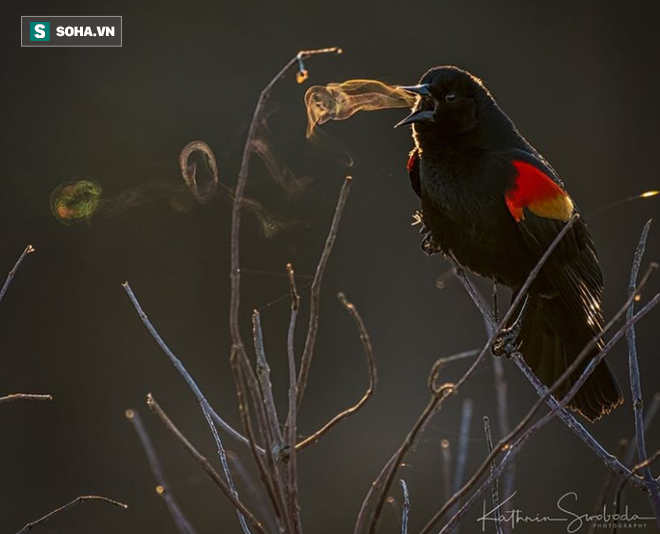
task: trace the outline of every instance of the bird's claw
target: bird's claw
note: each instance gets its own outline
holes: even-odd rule
[[[516,323],[510,328],[503,330],[501,334],[497,336],[491,348],[491,351],[494,356],[510,358],[518,349],[517,340],[520,330],[520,326]]]

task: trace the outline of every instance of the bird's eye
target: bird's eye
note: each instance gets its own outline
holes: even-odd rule
[[[455,93],[451,92],[446,94],[445,99],[447,102],[452,103],[456,101],[457,97],[457,96]]]

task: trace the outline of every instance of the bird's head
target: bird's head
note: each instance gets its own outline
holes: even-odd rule
[[[404,90],[419,95],[410,115],[398,123],[395,127],[412,124],[416,133],[437,133],[445,137],[469,132],[478,127],[480,120],[480,112],[494,102],[488,91],[479,79],[468,72],[452,66],[439,66],[430,70],[423,75],[418,85],[399,87]]]

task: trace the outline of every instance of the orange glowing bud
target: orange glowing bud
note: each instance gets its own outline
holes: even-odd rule
[[[309,77],[309,73],[307,69],[302,69],[298,71],[296,75],[296,79],[297,83],[301,84],[305,82]]]

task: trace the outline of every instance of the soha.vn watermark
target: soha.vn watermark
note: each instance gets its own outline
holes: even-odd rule
[[[122,47],[122,16],[22,16],[21,21],[21,47]]]
[[[488,532],[488,525],[493,522],[509,523],[512,530],[517,527],[522,529],[523,525],[530,525],[549,524],[562,525],[569,534],[584,532],[593,525],[597,529],[608,532],[614,529],[631,531],[640,530],[655,532],[656,522],[655,517],[639,515],[630,510],[627,506],[620,510],[614,511],[606,505],[597,513],[582,513],[578,511],[578,497],[576,492],[567,492],[559,498],[556,503],[557,513],[550,515],[530,515],[522,510],[507,505],[515,496],[515,491],[511,496],[504,500],[495,508],[490,508],[484,499],[482,514],[477,520],[481,525],[481,532]]]

